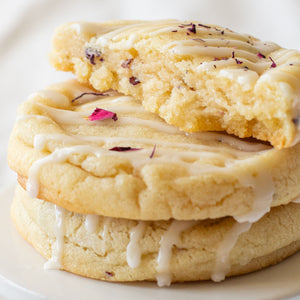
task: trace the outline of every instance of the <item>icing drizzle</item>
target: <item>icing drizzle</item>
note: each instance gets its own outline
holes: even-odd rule
[[[85,228],[87,232],[92,233],[96,232],[97,226],[98,228],[99,220],[100,216],[96,215],[86,215],[85,222]]]
[[[181,221],[173,220],[170,226],[161,238],[159,252],[157,260],[157,267],[156,269],[158,273],[156,277],[158,286],[162,287],[165,286],[169,286],[171,283],[171,277],[169,267],[170,269],[170,262],[172,254],[172,250],[173,246],[179,242],[180,236],[181,233],[186,230],[197,224],[197,221]]]
[[[65,218],[66,210],[63,208],[59,206],[55,205],[55,214],[56,220],[55,218],[54,232],[56,240],[52,251],[52,255],[51,259],[47,261],[44,265],[44,269],[61,269],[62,267],[62,259],[64,242],[65,226]]]
[[[220,133],[200,133],[186,134],[175,127],[165,123],[159,118],[137,106],[136,102],[133,98],[117,95],[109,96],[101,96],[99,101],[95,97],[85,104],[76,103],[75,107],[82,106],[83,111],[57,108],[45,104],[47,95],[51,95],[50,104],[64,102],[62,106],[66,106],[65,100],[57,91],[49,93],[42,91],[40,96],[45,99],[44,103],[35,103],[37,108],[42,111],[42,115],[36,115],[32,114],[20,116],[18,122],[25,122],[33,118],[44,120],[59,125],[63,132],[54,134],[36,134],[33,143],[35,149],[42,151],[47,149],[51,153],[34,162],[30,168],[27,184],[27,190],[31,197],[37,197],[39,188],[39,176],[41,168],[46,164],[66,162],[72,154],[91,154],[97,157],[104,155],[121,155],[129,159],[133,166],[137,168],[147,164],[172,162],[186,167],[192,176],[210,172],[225,172],[236,165],[240,160],[251,159],[255,154],[270,149],[266,145],[259,143],[252,143]],[[156,138],[135,137],[109,136],[85,136],[70,133],[68,128],[73,125],[88,126],[115,126],[123,127],[135,125],[142,126],[152,131],[151,135],[155,136],[156,132],[181,136],[182,142],[174,142]],[[118,113],[118,121],[106,120],[91,122],[85,118],[90,114],[96,103],[101,103],[104,108]],[[135,153],[129,152],[116,153],[108,150],[121,145],[129,146],[143,149]],[[149,160],[153,145],[157,145],[155,156]],[[216,160],[221,161],[220,167],[209,162]],[[131,115],[144,112],[143,118]],[[50,141],[55,141],[55,146],[49,144]],[[199,165],[198,160],[207,160]],[[78,84],[77,91],[81,90]],[[35,93],[36,98],[40,93]],[[83,91],[87,92],[85,86]],[[118,106],[119,102],[123,105]]]
[[[127,247],[127,261],[128,265],[132,268],[136,268],[140,265],[141,259],[141,248],[139,242],[144,233],[146,225],[146,221],[139,221],[137,225],[133,228],[132,229],[130,233],[130,241]]]
[[[230,270],[230,263],[229,258],[231,250],[232,250],[241,234],[247,231],[251,228],[252,223],[249,222],[241,223],[236,222],[232,227],[225,235],[223,239],[217,249],[215,267],[211,277],[213,281],[217,282],[221,281],[225,279],[226,274],[228,274]]]

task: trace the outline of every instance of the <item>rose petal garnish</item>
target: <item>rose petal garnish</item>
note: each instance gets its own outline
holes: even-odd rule
[[[132,63],[133,59],[131,58],[129,59],[128,59],[124,61],[123,62],[121,65],[121,67],[125,68],[129,68],[131,63]]]
[[[100,57],[101,53],[99,50],[89,47],[87,49],[86,47],[85,54],[86,58],[89,59],[90,63],[94,65],[96,64],[95,61],[95,57]]]
[[[92,92],[85,92],[81,94],[75,98],[71,100],[71,103],[75,102],[77,100],[86,95],[90,95],[103,96],[109,96],[109,94],[102,93]]]
[[[139,84],[141,82],[135,77],[130,77],[129,80],[130,84],[135,85]]]
[[[126,147],[117,146],[112,148],[111,148],[108,150],[113,151],[124,152],[129,151],[133,151],[142,150],[142,148],[138,148]]]
[[[269,60],[270,59],[272,63],[270,67],[273,68],[277,67],[277,66],[273,59],[269,56]]]
[[[95,108],[95,110],[93,112],[88,118],[90,121],[94,121],[108,119],[114,119],[112,120],[117,121],[117,114],[113,112],[103,109],[99,108]]]
[[[236,58],[235,59],[235,60],[237,64],[241,64],[244,63]]]
[[[199,22],[198,26],[199,26],[209,29],[212,27],[207,25],[201,24]]]
[[[195,24],[191,24],[191,27],[186,29],[188,30],[188,31],[192,33],[196,34],[196,25]]]
[[[299,118],[293,118],[292,121],[296,126],[299,126],[299,120],[300,122]]]
[[[259,52],[257,55],[260,59],[265,58],[266,58],[266,56]]]
[[[156,144],[155,144],[151,153],[150,158],[151,159],[152,159],[155,153],[156,149]]]

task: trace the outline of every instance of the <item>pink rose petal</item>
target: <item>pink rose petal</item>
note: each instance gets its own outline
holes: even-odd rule
[[[91,121],[94,121],[108,119],[114,119],[112,120],[117,121],[117,114],[113,112],[103,109],[99,108],[95,108],[95,109],[91,115],[87,118]]]
[[[141,148],[137,148],[125,147],[116,146],[116,147],[111,148],[108,150],[113,151],[123,152],[128,151],[134,151],[141,150]]]

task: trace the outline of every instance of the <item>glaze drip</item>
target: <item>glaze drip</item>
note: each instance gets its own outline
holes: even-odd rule
[[[56,240],[52,251],[52,255],[50,260],[44,264],[44,269],[61,269],[62,267],[63,246],[64,246],[65,223],[65,219],[66,211],[65,209],[59,206],[55,205],[55,215],[56,217],[54,227],[54,232]]]
[[[162,235],[160,243],[160,247],[158,256],[157,261],[157,275],[156,277],[158,286],[162,287],[165,286],[170,286],[171,282],[170,263],[172,255],[172,250],[173,246],[179,243],[180,239],[180,234],[184,231],[196,225],[198,221],[181,221],[173,220],[166,232]]]
[[[142,221],[139,221],[137,225],[131,229],[130,234],[130,241],[127,247],[127,262],[130,268],[136,268],[140,265],[141,259],[141,251],[140,240],[142,237],[145,231],[146,226],[146,222]]]
[[[247,222],[241,223],[236,222],[232,227],[225,235],[223,239],[217,249],[216,254],[216,258],[215,267],[213,272],[211,276],[211,279],[216,282],[219,282],[225,279],[225,277],[230,271],[231,266],[229,261],[231,251],[235,246],[238,239],[241,234],[248,231],[251,227],[252,223]]]

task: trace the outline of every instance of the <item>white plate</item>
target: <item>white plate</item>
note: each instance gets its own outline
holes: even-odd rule
[[[14,187],[12,186],[0,192],[0,234],[1,238],[0,263],[0,298],[29,300],[42,299],[70,299],[74,300],[85,299],[128,299],[132,300],[157,299],[170,299],[175,300],[180,299],[244,299],[284,299],[300,294],[300,253],[289,258],[280,264],[255,273],[228,279],[222,283],[203,282],[183,284],[174,284],[168,288],[158,288],[155,283],[142,283],[122,284],[103,282],[85,278],[62,271],[50,270],[44,270],[43,265],[45,261],[31,246],[20,237],[10,219],[9,207],[13,196]]]

